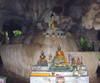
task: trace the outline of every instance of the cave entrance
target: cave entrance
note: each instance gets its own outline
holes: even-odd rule
[[[3,64],[1,56],[0,57],[0,66],[3,65]]]
[[[3,30],[2,28],[3,32],[8,32],[9,41],[10,40],[16,35],[12,32],[16,30],[20,30],[21,32],[22,28],[21,30],[22,24],[22,20],[18,19],[17,19],[11,18],[13,19],[6,20],[3,25]]]

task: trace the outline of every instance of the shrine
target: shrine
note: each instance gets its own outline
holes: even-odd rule
[[[86,68],[83,64],[82,59],[82,57],[80,62],[79,56],[76,61],[75,59],[72,55],[68,54],[68,63],[67,61],[65,55],[64,57],[64,53],[61,49],[61,47],[59,44],[58,49],[55,53],[55,55],[52,59],[52,55],[50,53],[49,58],[47,62],[46,55],[45,57],[43,50],[41,53],[40,58],[37,62],[37,64],[32,67],[32,70],[30,74],[30,83],[89,83],[89,78],[88,74],[86,70]],[[55,20],[54,15],[51,16],[51,21],[49,23],[49,27],[44,33],[43,31],[43,35],[49,38],[51,38],[51,40],[56,37],[61,38],[62,38],[62,40],[63,42],[65,37],[66,39],[66,33],[59,28],[57,26],[57,22]]]
[[[78,58],[77,62],[74,58],[73,60],[74,57],[70,56],[68,57],[70,58],[69,63],[67,61],[64,55],[63,51],[61,51],[61,47],[59,45],[58,50],[56,53],[56,55],[51,61],[50,59],[51,55],[49,58],[50,61],[46,61],[46,58],[43,52],[41,54],[40,59],[37,63],[37,64],[32,67],[32,70],[30,74],[30,83],[89,83],[89,78],[88,73],[85,66],[82,64],[85,62],[82,62],[82,58],[81,57],[81,62],[79,58]],[[42,56],[42,60],[41,58]]]

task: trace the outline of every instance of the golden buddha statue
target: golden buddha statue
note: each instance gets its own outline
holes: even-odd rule
[[[54,63],[55,66],[64,66],[68,65],[69,67],[69,62],[68,64],[64,55],[63,51],[61,51],[61,47],[59,45],[58,50],[56,56],[53,63]]]
[[[53,14],[49,17],[51,17],[51,19],[49,23],[49,27],[53,27],[51,28],[57,27],[57,22],[55,20],[55,16]]]
[[[58,71],[56,72],[63,71],[70,71],[69,66],[69,62],[68,64],[64,55],[63,51],[61,51],[61,47],[59,45],[58,50],[55,57],[54,58],[52,62],[52,64],[49,69],[49,71],[53,71],[51,72]]]

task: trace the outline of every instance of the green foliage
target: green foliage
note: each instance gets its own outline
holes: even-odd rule
[[[22,34],[22,32],[18,30],[14,30],[16,31],[13,31],[15,37],[16,36]]]
[[[74,63],[72,66],[72,70],[70,71],[75,71],[73,70],[77,69],[77,67]]]
[[[100,41],[99,43],[99,52],[100,50]]]
[[[93,51],[93,43],[89,46],[91,47],[88,47],[89,41],[86,42],[86,40],[85,42],[81,36],[80,40],[81,48],[83,51]]]

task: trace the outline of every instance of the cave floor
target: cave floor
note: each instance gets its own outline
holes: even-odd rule
[[[0,76],[2,76],[7,77],[6,82],[7,83],[31,83],[29,81],[17,75],[12,72],[7,70],[1,65],[0,66]]]
[[[6,82],[7,83],[31,83],[29,81],[17,75],[12,72],[7,70],[1,65],[0,66],[0,76],[2,76],[7,77]],[[97,78],[94,79],[93,82],[89,82],[92,83],[100,83],[100,67],[99,65],[97,72]]]

